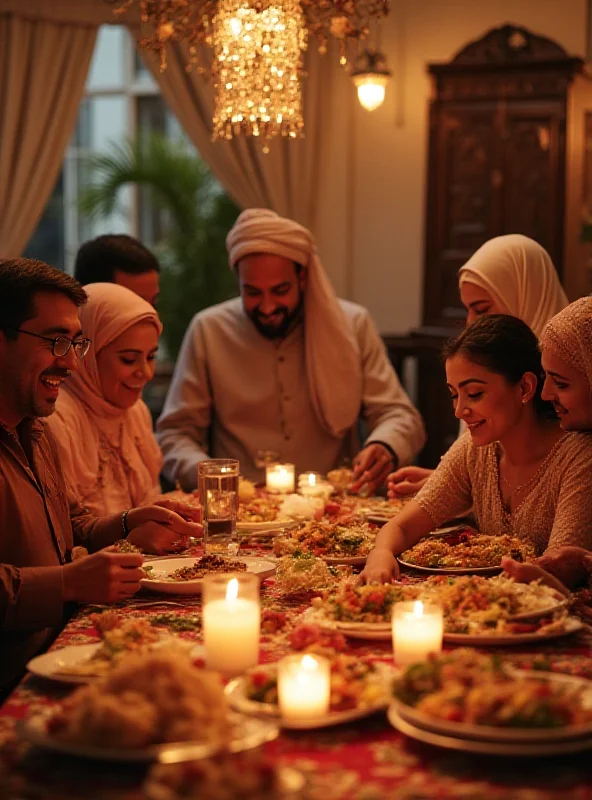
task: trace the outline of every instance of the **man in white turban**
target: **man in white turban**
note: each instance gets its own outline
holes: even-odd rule
[[[267,209],[249,209],[242,213],[226,238],[230,265],[238,275],[241,296],[196,314],[187,331],[156,433],[164,455],[166,477],[188,489],[196,487],[196,463],[210,457],[238,458],[242,475],[258,481],[264,476],[257,464],[257,451],[272,451],[301,471],[327,472],[354,455],[354,475],[358,489],[365,484],[371,491],[383,482],[393,465],[409,463],[425,442],[422,419],[401,387],[370,316],[363,307],[337,299],[320,262],[312,235],[306,228]],[[361,450],[356,436],[358,419],[366,425],[367,437]]]

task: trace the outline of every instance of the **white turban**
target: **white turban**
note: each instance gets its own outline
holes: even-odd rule
[[[362,377],[360,352],[355,335],[320,262],[313,236],[308,229],[267,209],[248,209],[241,213],[226,239],[230,266],[234,270],[240,260],[250,254],[271,254],[289,259],[307,268],[307,281],[304,302],[306,367],[310,394],[315,412],[322,426],[333,436],[341,438],[355,425],[360,411],[362,394]]]
[[[459,283],[470,282],[485,290],[510,314],[519,318],[527,324],[539,339],[549,320],[566,306],[568,302],[549,254],[541,245],[526,236],[518,234],[510,234],[493,238],[482,245],[459,271]]]

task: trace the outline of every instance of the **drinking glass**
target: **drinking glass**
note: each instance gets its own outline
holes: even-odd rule
[[[238,504],[239,461],[232,459],[214,459],[198,463],[198,487],[203,508],[204,546],[206,554],[236,555],[239,546],[236,534],[236,523]]]

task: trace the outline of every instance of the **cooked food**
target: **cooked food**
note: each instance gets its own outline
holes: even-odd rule
[[[347,491],[353,482],[353,470],[349,468],[338,468],[340,469],[335,469],[327,473],[327,478],[337,491]]]
[[[240,523],[251,523],[274,522],[280,517],[280,508],[282,501],[278,496],[262,495],[247,502],[241,502],[239,505],[237,520]]]
[[[125,539],[119,539],[113,546],[117,552],[124,553],[140,553],[142,552],[140,548]]]
[[[246,564],[241,561],[215,555],[206,555],[195,561],[193,565],[188,566],[175,570],[167,575],[162,576],[155,574],[152,566],[144,567],[145,577],[150,580],[175,581],[186,581],[202,579],[206,574],[217,573],[242,572],[247,570]]]
[[[319,557],[343,558],[362,557],[366,556],[374,544],[376,532],[364,519],[357,517],[351,517],[345,520],[332,521],[327,520],[311,521],[283,536],[276,538],[274,542],[274,553],[278,555],[293,554],[298,552],[309,553]]]
[[[340,653],[330,653],[331,669],[331,688],[330,711],[335,712],[358,708],[374,707],[384,701],[386,693],[383,677],[374,664],[367,659]],[[275,664],[254,669],[246,677],[246,694],[249,699],[260,703],[278,705],[277,676],[277,668]],[[306,652],[317,652],[314,647],[307,648]],[[329,655],[325,649],[323,655]]]
[[[520,677],[512,674],[497,656],[482,654],[474,650],[460,649],[440,656],[430,656],[427,661],[409,666],[401,677],[394,680],[393,693],[402,702],[431,717],[448,721],[498,727],[525,728],[556,728],[588,724],[592,722],[592,710],[586,702],[581,687],[540,678]]]
[[[126,656],[133,652],[148,651],[160,642],[162,638],[160,632],[154,628],[148,620],[134,617],[124,617],[113,611],[106,611],[102,614],[93,614],[90,618],[102,640],[100,646],[90,658],[77,664],[59,665],[56,673],[63,675],[69,675],[92,678],[106,675],[111,670]]]
[[[440,537],[431,537],[423,540],[413,547],[403,552],[400,557],[402,561],[417,566],[448,569],[463,569],[500,566],[502,557],[507,554],[520,561],[525,561],[535,557],[534,547],[529,543],[509,535],[491,536],[464,531],[459,534],[452,534]]]
[[[279,559],[275,579],[275,587],[282,595],[287,595],[310,591],[320,591],[331,587],[351,572],[351,568],[335,567],[329,567],[323,559],[315,557],[312,553],[298,552],[292,555],[284,556]]]
[[[565,598],[553,589],[538,582],[527,584],[516,583],[512,578],[501,575],[490,578],[478,576],[432,576],[420,586],[422,599],[431,600],[441,603],[443,607],[446,632],[481,635],[494,633],[505,634],[531,632],[544,629],[550,620],[511,622],[514,616],[534,615],[547,610],[552,617],[555,606]]]
[[[313,599],[312,604],[313,608],[322,611],[324,617],[328,619],[342,622],[377,623],[390,623],[394,603],[401,601],[416,599],[420,596],[421,592],[420,584],[414,585],[397,583],[360,585],[345,581],[339,586],[337,590],[322,597]]]
[[[284,789],[275,765],[271,762],[255,757],[251,754],[240,754],[236,755],[222,755],[203,761],[188,762],[176,765],[155,765],[149,775],[150,796],[157,800],[235,800],[239,797],[243,800],[277,800],[285,796]]]
[[[175,512],[188,522],[202,523],[202,506],[199,499],[199,492],[186,493],[180,489],[176,489],[163,495],[156,500],[154,504]]]
[[[152,653],[131,655],[107,675],[90,685],[77,690],[64,701],[60,709],[49,719],[48,732],[60,740],[110,748],[141,748],[162,743],[192,741],[209,743],[216,747],[224,746],[229,740],[230,732],[226,702],[219,677],[214,673],[195,668],[188,659],[177,654]]]
[[[71,553],[71,560],[74,561],[87,557],[89,553],[86,547],[80,546],[73,546]],[[115,543],[118,544],[120,543]]]
[[[247,503],[254,499],[257,492],[255,483],[247,479],[239,477],[238,494],[239,503]]]

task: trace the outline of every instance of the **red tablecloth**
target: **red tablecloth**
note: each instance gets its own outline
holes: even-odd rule
[[[279,763],[295,766],[307,775],[307,797],[331,800],[343,798],[417,800],[428,798],[479,798],[529,800],[592,800],[592,753],[576,756],[536,759],[467,756],[414,743],[392,728],[383,712],[361,721],[319,731],[300,733],[282,733],[276,741],[264,747]],[[0,799],[71,800],[135,800],[144,797],[142,786],[145,775],[143,768],[78,761],[34,750],[17,738],[17,721],[40,708],[57,703],[70,689],[27,676],[0,709]],[[547,653],[558,669],[579,670],[592,676],[592,634],[588,628],[582,633],[522,652],[527,662],[534,653]],[[158,614],[201,615],[200,598],[171,598],[143,593],[124,605],[126,615],[151,616]],[[92,609],[83,608],[72,618],[51,649],[97,640],[88,617]],[[279,598],[270,579],[262,587],[262,607],[282,611],[295,620],[303,606]],[[290,651],[285,634],[261,636],[261,661],[274,661]],[[388,643],[349,643],[350,650],[389,660],[392,656]],[[197,630],[184,632],[182,636],[200,641],[201,633]],[[517,652],[507,647],[502,654],[515,659]],[[184,607],[166,606],[166,599],[182,603]],[[146,605],[162,599],[163,605]]]

